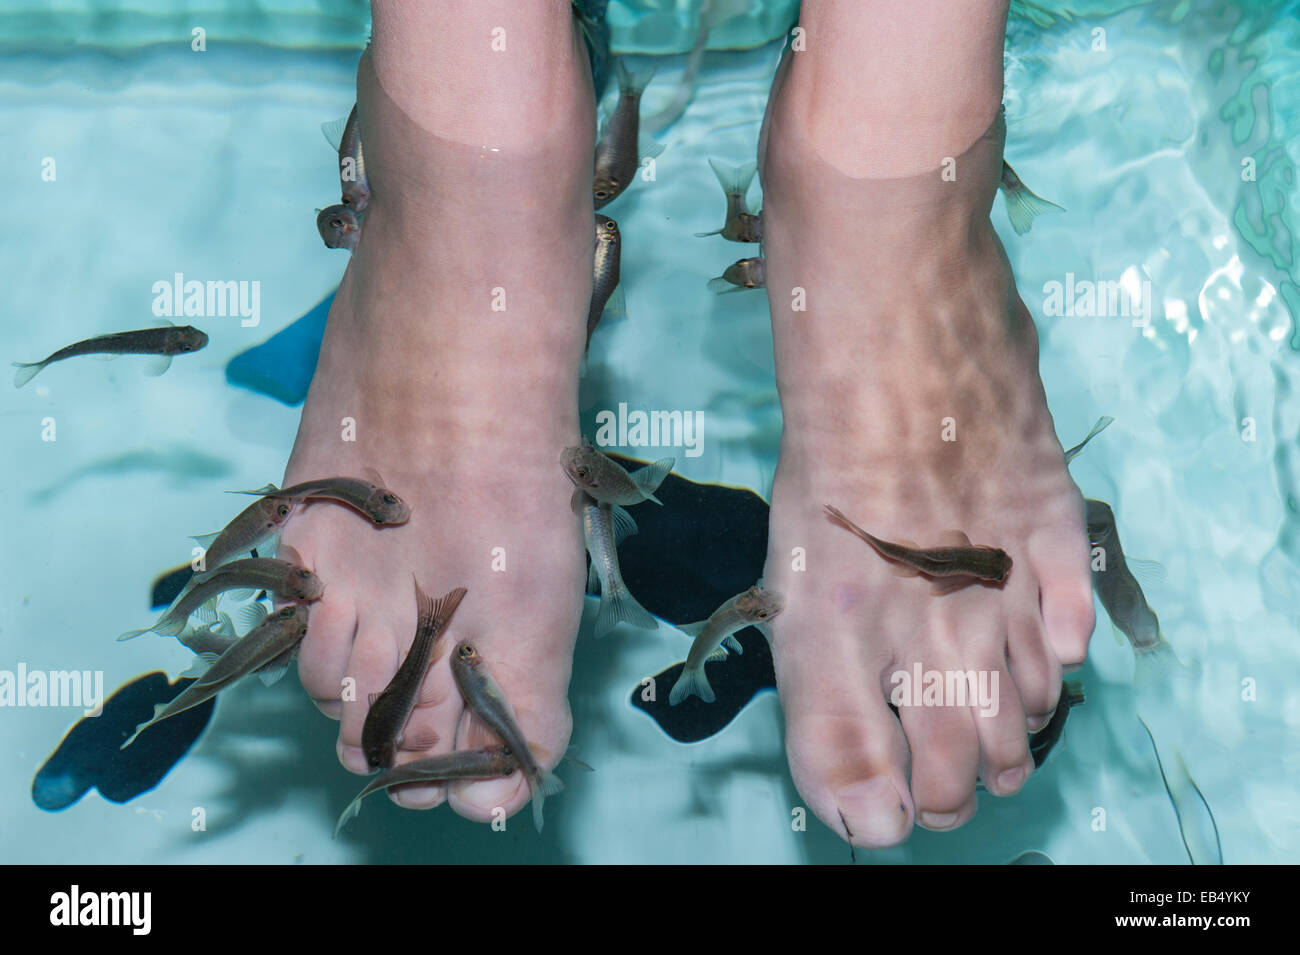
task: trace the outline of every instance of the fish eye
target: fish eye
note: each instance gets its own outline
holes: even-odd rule
[[[603,200],[609,197],[609,193],[603,189],[601,190],[597,190],[594,194],[597,199]]]
[[[585,466],[580,465],[574,470],[578,477],[583,478],[588,477],[589,473],[589,469]]]
[[[277,512],[280,517],[287,517],[290,512],[288,505],[282,503],[277,507]]]
[[[766,619],[768,615],[768,611],[766,609],[762,609],[757,612],[757,616],[761,619]]]
[[[384,502],[390,504],[395,504],[399,503],[399,499],[394,495],[390,493],[384,493],[383,498]]]
[[[461,647],[458,653],[461,659],[469,659],[476,653],[472,646],[467,644]]]
[[[612,220],[605,223],[604,227],[607,232],[614,232],[618,229],[616,223]]]
[[[279,614],[280,618],[287,618],[295,616],[297,612],[297,607],[292,605],[282,608]]]
[[[310,579],[313,575],[311,570],[305,569],[299,569],[299,576],[304,579]]]

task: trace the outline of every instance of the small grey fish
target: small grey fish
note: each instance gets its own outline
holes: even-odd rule
[[[752,161],[738,166],[730,166],[710,158],[709,163],[723,190],[727,201],[726,219],[722,228],[709,232],[695,233],[701,237],[721,234],[725,239],[736,242],[757,243],[762,241],[763,233],[761,213],[750,213],[746,201],[746,195],[756,172],[756,163]]]
[[[298,557],[290,548],[280,549],[293,557],[289,560],[272,558],[249,558],[228,563],[194,576],[194,586],[182,593],[153,626],[122,633],[117,639],[123,641],[150,631],[165,635],[179,635],[184,629],[190,615],[203,605],[220,594],[234,590],[252,592],[265,590],[285,599],[309,601],[319,598],[325,589],[322,581],[310,570],[300,565]]]
[[[782,611],[784,604],[780,595],[773,591],[763,589],[760,583],[725,601],[708,619],[679,627],[684,633],[695,638],[682,672],[670,693],[669,703],[675,706],[691,695],[698,696],[708,704],[716,699],[705,673],[705,662],[725,660],[728,655],[724,645],[739,653],[744,652],[733,634],[748,626],[767,623]]]
[[[205,548],[203,557],[205,569],[213,569],[242,554],[246,554],[259,547],[276,534],[292,513],[297,502],[291,497],[267,496],[259,499],[245,508],[220,531],[214,534],[197,536],[191,538]]]
[[[339,501],[359,511],[377,525],[401,525],[409,519],[410,509],[404,501],[382,484],[353,477],[334,477],[302,482],[282,489],[271,483],[256,490],[231,492],[291,499],[318,498]],[[372,470],[371,475],[380,483],[384,479]]]
[[[580,446],[566,447],[561,454],[561,466],[576,487],[602,503],[630,506],[647,500],[662,504],[654,494],[675,464],[675,458],[664,458],[631,474],[616,462],[598,450],[584,437]]]
[[[360,235],[361,221],[357,213],[343,205],[335,204],[318,211],[317,220],[318,230],[327,248],[355,250]]]
[[[721,276],[713,278],[707,283],[710,291],[720,294],[765,287],[765,263],[761,257],[752,257],[739,260],[727,268]]]
[[[972,545],[963,533],[959,535],[966,543],[952,546],[922,548],[910,542],[893,543],[876,538],[852,522],[839,510],[829,505],[824,506],[829,515],[872,546],[881,556],[900,565],[900,574],[909,575],[919,573],[936,578],[968,577],[991,582],[1000,582],[1006,579],[1012,567],[1012,558],[1001,549],[982,545]],[[946,592],[951,586],[940,582],[933,590],[937,593]]]
[[[355,103],[347,119],[339,144],[339,158],[342,199],[343,204],[360,213],[366,209],[370,195],[359,129],[357,107]]]
[[[658,629],[658,621],[633,597],[622,578],[617,555],[617,546],[627,537],[636,533],[636,524],[623,508],[616,505],[601,504],[579,489],[575,492],[574,506],[581,511],[586,546],[591,558],[587,590],[593,593],[599,585],[600,603],[593,634],[600,638],[622,622],[644,629]]]
[[[639,159],[639,116],[641,95],[655,73],[653,68],[644,73],[630,74],[620,58],[617,63],[620,90],[618,104],[609,119],[595,150],[593,189],[594,208],[599,209],[613,200],[629,186],[636,172]]]
[[[1113,511],[1106,502],[1090,499],[1085,501],[1087,530],[1091,546],[1101,549],[1104,560],[1103,569],[1091,571],[1093,588],[1114,625],[1122,632],[1137,653],[1157,648],[1161,641],[1160,625],[1157,616],[1148,603],[1140,585],[1130,570],[1117,532]]]
[[[1106,429],[1109,425],[1113,423],[1114,419],[1109,416],[1101,416],[1092,429],[1083,439],[1080,443],[1064,452],[1064,457],[1067,464],[1083,450],[1094,437]]]
[[[538,765],[528,742],[520,729],[513,709],[489,671],[486,662],[471,644],[463,640],[456,648],[451,661],[452,673],[466,704],[477,719],[498,736],[513,753],[526,777],[531,791],[534,822],[538,833],[543,829],[543,807],[545,796],[559,792],[564,788],[561,779]]]
[[[431,784],[464,779],[485,779],[509,776],[518,768],[518,763],[507,746],[481,749],[461,750],[404,763],[383,771],[364,787],[340,816],[335,831],[336,837],[348,820],[358,816],[363,799],[372,793],[404,784],[416,783]]]
[[[1016,233],[1023,235],[1030,231],[1033,221],[1039,215],[1054,211],[1065,212],[1064,208],[1056,204],[1041,198],[1027,188],[1009,164],[1004,159],[999,185],[1005,196],[1008,217]]]
[[[168,703],[155,705],[154,717],[137,727],[136,732],[120,746],[124,749],[149,727],[207,701],[245,676],[263,667],[287,665],[308,631],[308,607],[292,603],[265,619],[260,625],[230,645],[202,675]]]
[[[370,768],[392,766],[407,721],[417,702],[437,639],[446,628],[467,591],[458,587],[434,602],[416,583],[415,588],[418,616],[416,633],[405,659],[382,693],[372,695],[362,732],[362,747]]]
[[[159,375],[166,371],[173,356],[198,351],[207,345],[209,339],[205,332],[191,326],[174,326],[169,323],[164,326],[102,335],[75,343],[58,350],[42,361],[34,363],[12,363],[17,369],[14,380],[15,388],[20,388],[49,364],[73,357],[87,355],[150,355],[160,357],[157,366],[148,370],[151,375]]]
[[[607,303],[620,281],[621,236],[616,221],[604,215],[595,214],[595,247],[593,269],[593,287],[587,322],[586,348],[589,348],[592,336],[601,319]]]

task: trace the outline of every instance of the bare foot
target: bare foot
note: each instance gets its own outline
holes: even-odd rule
[[[558,465],[559,452],[577,437],[576,384],[591,280],[593,104],[588,67],[566,3],[530,4],[526,10],[492,0],[465,7],[453,18],[409,7],[375,3],[373,43],[358,71],[358,99],[371,193],[363,235],[336,296],[285,482],[376,469],[413,511],[406,525],[378,530],[343,507],[319,502],[291,520],[284,538],[326,582],[325,596],[314,608],[298,666],[303,684],[323,712],[341,720],[337,755],[348,770],[368,772],[360,744],[368,697],[386,687],[413,639],[416,619],[413,577],[432,596],[467,587],[409,723],[397,763],[466,747],[464,707],[447,665],[455,642],[469,637],[486,658],[546,769],[562,757],[572,727],[567,692],[585,578],[581,528],[568,506],[572,488]],[[487,821],[497,806],[513,814],[530,798],[526,781],[517,773],[507,779],[451,786],[450,803],[463,816]],[[401,790],[399,804],[426,809],[448,799],[443,786]],[[492,26],[509,24],[508,54],[491,50]]]
[[[762,161],[767,268],[784,430],[773,490],[766,583],[786,596],[786,610],[772,625],[777,682],[787,722],[787,753],[798,790],[822,820],[858,847],[884,847],[904,841],[915,822],[937,831],[961,826],[975,813],[977,775],[994,795],[1013,795],[1033,770],[1026,733],[1045,724],[1057,704],[1063,667],[1082,663],[1094,622],[1081,496],[1066,471],[1038,372],[1037,335],[988,216],[999,177],[1003,132],[995,97],[952,151],[957,181],[941,179],[942,151],[905,176],[886,148],[868,157],[838,131],[873,127],[853,112],[854,95],[820,96],[847,77],[819,75],[818,60],[799,52],[778,77],[769,108]],[[1015,563],[1002,587],[977,584],[937,597],[924,577],[901,578],[869,546],[823,512],[830,503],[877,537],[938,545],[954,529],[1007,552]],[[977,671],[998,688],[987,711],[972,705],[903,705],[897,719],[886,705],[901,670],[911,675],[919,662],[923,671]],[[801,289],[807,310],[796,310]]]

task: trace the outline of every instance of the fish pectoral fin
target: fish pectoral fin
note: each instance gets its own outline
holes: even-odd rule
[[[645,496],[649,500],[662,504],[653,494],[672,470],[675,464],[675,458],[667,457],[639,469],[629,476]]]
[[[621,281],[612,291],[606,302],[603,312],[603,322],[611,322],[626,318],[628,312],[623,284]]]
[[[376,468],[369,466],[361,468],[360,476],[378,487],[386,487],[386,483],[381,474]]]
[[[707,619],[692,623],[680,625],[676,628],[689,637],[693,638],[698,636],[708,622]]]
[[[381,692],[371,692],[367,697],[368,708],[373,708],[376,701],[379,699],[382,694]]]
[[[648,159],[654,159],[663,153],[665,149],[665,145],[654,140],[643,134],[638,137],[638,158],[641,163]]]
[[[213,533],[201,535],[194,535],[190,538],[205,549],[210,548],[211,544],[218,538],[221,532],[213,532]]]
[[[953,546],[966,547],[973,546],[971,540],[965,532],[957,529],[953,529],[942,532],[939,541],[939,546]]]
[[[468,711],[466,719],[465,730],[462,738],[464,748],[474,748],[500,746],[502,742],[496,734],[474,713]]]
[[[966,586],[971,582],[971,578],[963,575],[960,576],[940,578],[934,581],[931,588],[930,593],[935,596],[939,596],[956,591]]]
[[[442,739],[436,732],[430,729],[426,729],[407,735],[403,742],[404,748],[418,752],[432,749]]]
[[[735,634],[730,634],[723,639],[722,645],[730,651],[743,656],[743,647],[737,638]]]
[[[197,654],[194,660],[189,667],[178,675],[177,679],[200,679],[220,656],[216,653],[206,652]]]
[[[269,611],[265,604],[258,602],[251,602],[238,607],[235,611],[233,617],[228,617],[233,625],[246,632],[261,624],[267,618]]]
[[[146,375],[152,377],[156,377],[166,373],[172,362],[172,355],[157,355],[149,357],[145,370]]]
[[[723,646],[719,644],[706,658],[706,662],[721,662],[727,660],[729,656],[727,649]]]
[[[893,575],[905,578],[919,576],[921,572],[910,565],[897,561],[891,560],[889,563],[890,570]]]

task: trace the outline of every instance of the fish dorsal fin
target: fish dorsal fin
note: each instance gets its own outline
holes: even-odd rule
[[[968,547],[973,546],[971,541],[967,534],[960,530],[955,529],[942,532],[939,538],[940,546],[947,546]],[[916,546],[914,545],[903,545],[906,546]]]
[[[176,327],[174,322],[167,318],[163,317],[157,317],[150,321],[150,326],[161,328],[172,327]]]
[[[331,147],[337,152],[340,148],[341,140],[347,125],[349,114],[335,120],[321,123],[321,130],[324,137]]]
[[[363,479],[373,484],[378,487],[385,487],[387,486],[381,473],[375,468],[370,466],[361,467],[360,475]]]
[[[211,546],[219,536],[221,532],[219,531],[208,534],[191,536],[192,541],[193,540],[206,550],[210,548]]]
[[[212,652],[197,653],[189,667],[178,675],[177,679],[201,679],[219,657],[219,654]]]
[[[484,748],[503,745],[499,737],[471,711],[467,710],[464,730],[460,737],[460,748]]]
[[[706,619],[692,623],[680,625],[676,628],[689,637],[693,638],[698,637],[709,621]]]
[[[273,483],[269,483],[258,489],[252,490],[243,490],[229,491],[226,493],[260,496],[266,496],[279,493],[280,488]]]
[[[1085,448],[1092,438],[1104,431],[1115,419],[1109,416],[1102,416],[1096,423],[1090,432],[1075,446],[1065,452],[1065,462],[1068,463]]]
[[[629,476],[648,499],[660,503],[653,493],[660,485],[675,465],[675,458],[667,457],[639,469]]]

